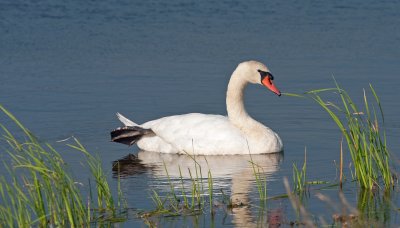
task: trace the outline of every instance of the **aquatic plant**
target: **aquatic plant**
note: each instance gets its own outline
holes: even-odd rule
[[[387,192],[377,192],[365,191],[364,189],[360,189],[358,193],[357,199],[357,209],[360,213],[360,219],[367,221],[372,221],[376,223],[383,223],[381,224],[389,228],[391,219],[391,211],[398,208],[392,201],[392,197],[391,192],[385,191]]]
[[[156,208],[150,211],[141,213],[141,218],[147,219],[152,216],[159,215],[177,216],[182,215],[193,215],[205,212],[206,208],[207,194],[208,196],[210,213],[213,215],[213,181],[211,172],[209,169],[206,177],[204,177],[202,173],[202,167],[197,161],[195,155],[186,154],[191,158],[194,163],[194,170],[188,169],[189,176],[188,180],[191,184],[187,190],[185,184],[186,178],[183,177],[181,168],[179,166],[179,182],[178,191],[175,190],[175,185],[170,176],[166,165],[164,162],[164,168],[170,190],[170,191],[163,195],[158,193],[155,189],[152,189],[151,197],[154,203]],[[207,182],[208,190],[204,189],[205,184],[202,180],[207,178]],[[178,196],[177,191],[182,194]]]
[[[333,211],[332,217],[334,223],[329,226],[341,227],[345,226],[350,227],[390,227],[394,225],[391,222],[391,212],[396,208],[391,201],[392,196],[389,191],[381,192],[380,191],[374,192],[364,189],[358,189],[357,207],[351,206],[342,191],[338,192],[339,199],[332,200],[330,197],[319,192],[316,193],[316,197],[327,205]],[[323,226],[329,225],[322,221],[321,222]]]
[[[213,180],[211,170],[208,170],[208,179],[207,177],[208,185],[208,191],[209,201],[210,213],[213,217],[214,213],[213,208]]]
[[[380,185],[380,180],[382,180],[384,186],[388,189],[394,185],[394,179],[391,170],[390,157],[390,153],[387,145],[385,129],[384,123],[385,123],[384,115],[379,97],[371,84],[369,86],[379,110],[378,115],[375,106],[370,104],[367,98],[366,92],[364,89],[364,106],[363,110],[357,107],[347,92],[341,88],[335,80],[336,87],[332,88],[313,90],[306,93],[326,111],[339,128],[347,142],[348,147],[354,166],[355,176],[360,186],[367,189],[372,189]],[[333,92],[337,92],[340,96],[341,106],[325,100],[319,95],[323,92]],[[378,125],[381,120],[382,126]]]
[[[10,112],[0,105],[0,110],[23,132],[23,136],[16,137],[4,125],[0,123],[3,133],[1,138],[2,148],[12,161],[3,161],[8,176],[0,176],[0,226],[11,227],[16,226],[20,227],[39,226],[88,226],[91,222],[118,221],[124,220],[116,214],[116,207],[103,171],[99,159],[91,155],[78,140],[74,139],[75,144],[69,146],[81,152],[87,157],[87,163],[95,180],[97,204],[93,203],[93,194],[87,197],[82,194],[80,187],[81,183],[75,181],[61,155],[54,147],[47,143],[40,143],[35,136],[16,119]]]
[[[253,170],[253,174],[256,182],[257,189],[259,194],[260,202],[263,205],[266,201],[268,196],[267,193],[267,181],[262,167],[254,162],[253,161],[250,153],[250,158],[251,160],[249,161],[251,165]]]
[[[297,193],[303,193],[306,188],[306,183],[307,185],[306,178],[306,173],[307,159],[306,150],[305,148],[304,161],[304,162],[301,170],[299,170],[296,164],[297,163],[293,163],[293,191]]]

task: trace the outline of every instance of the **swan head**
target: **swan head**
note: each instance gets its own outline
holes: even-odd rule
[[[274,93],[279,96],[281,96],[281,92],[279,90],[275,85],[273,82],[274,78],[267,67],[262,63],[255,61],[245,61],[247,62],[240,63],[238,67],[237,66],[237,71],[242,72],[243,78],[244,76],[246,81],[250,83],[255,84],[259,84],[264,86]]]

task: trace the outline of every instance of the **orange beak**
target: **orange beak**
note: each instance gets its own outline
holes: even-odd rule
[[[281,92],[279,90],[273,83],[270,77],[268,76],[266,76],[266,78],[265,76],[261,82],[262,84],[274,93],[278,95],[279,96],[281,96]]]

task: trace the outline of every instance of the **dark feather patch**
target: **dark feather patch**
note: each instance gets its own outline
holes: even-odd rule
[[[118,128],[110,132],[111,137],[111,141],[128,145],[130,146],[134,144],[144,135],[153,133],[154,132],[150,129],[146,129],[136,126],[127,126],[119,128]]]

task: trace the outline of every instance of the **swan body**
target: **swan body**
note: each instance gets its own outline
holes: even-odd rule
[[[131,145],[136,143],[141,150],[166,153],[205,155],[252,154],[258,154],[280,152],[283,150],[282,140],[274,131],[255,120],[248,115],[244,107],[243,100],[243,93],[245,88],[248,83],[259,84],[263,85],[276,94],[280,96],[280,92],[272,82],[273,78],[268,69],[264,64],[254,61],[248,61],[240,64],[233,73],[228,85],[226,102],[227,106],[228,116],[194,113],[164,117],[141,124],[137,124],[118,113],[117,114],[118,118],[126,126],[112,130],[111,135],[112,141]]]

